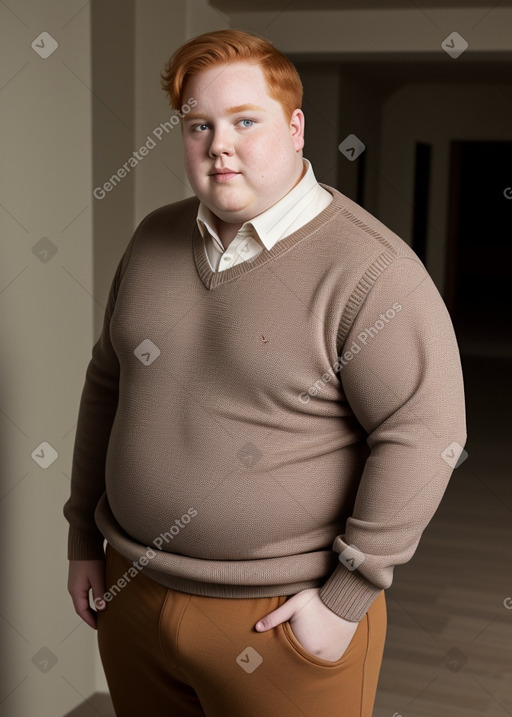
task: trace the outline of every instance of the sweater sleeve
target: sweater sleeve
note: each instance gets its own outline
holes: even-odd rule
[[[388,266],[376,280],[360,307],[344,342],[340,375],[342,391],[356,417],[366,432],[370,451],[359,483],[352,514],[346,521],[345,532],[335,538],[332,549],[338,553],[339,563],[320,590],[320,598],[332,611],[348,620],[360,622],[376,597],[392,583],[394,566],[406,563],[413,556],[422,534],[438,507],[466,441],[465,409],[463,379],[457,342],[448,311],[433,281],[421,261],[403,256]]]
[[[64,515],[69,523],[68,538],[68,560],[86,560],[104,558],[103,537],[95,524],[94,515],[97,504],[105,489],[105,463],[110,434],[117,407],[120,367],[110,336],[110,323],[121,281],[126,269],[137,232],[132,237],[119,262],[111,284],[101,334],[92,349],[92,356],[87,368],[79,407],[72,462],[70,496],[63,508]]]

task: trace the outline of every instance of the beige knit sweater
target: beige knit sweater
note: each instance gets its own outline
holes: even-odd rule
[[[142,221],[126,248],[113,279],[101,335],[93,348],[82,394],[73,456],[71,495],[63,511],[69,523],[69,559],[102,558],[104,537],[145,575],[168,587],[198,595],[233,597],[291,595],[306,588],[319,587],[321,599],[332,611],[349,620],[359,621],[380,592],[392,584],[394,567],[410,560],[441,499],[466,440],[463,380],[457,343],[447,309],[425,267],[408,245],[383,224],[334,188],[322,184],[335,198],[316,218],[256,257],[218,273],[211,271],[195,220],[199,200],[192,198],[156,209]]]

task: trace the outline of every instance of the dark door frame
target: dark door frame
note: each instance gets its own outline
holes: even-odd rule
[[[449,166],[448,215],[447,224],[446,259],[444,289],[444,300],[450,314],[454,318],[456,292],[457,272],[458,238],[459,234],[460,200],[461,158],[461,149],[462,141],[453,140],[450,143]]]

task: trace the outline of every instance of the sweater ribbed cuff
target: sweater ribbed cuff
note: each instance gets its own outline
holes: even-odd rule
[[[376,587],[357,571],[350,571],[341,564],[336,567],[334,571],[320,590],[319,595],[324,604],[339,616],[349,621],[358,622],[363,618],[370,606],[382,591],[382,588]]]
[[[98,530],[93,533],[83,531],[70,527],[68,533],[68,560],[96,560],[105,558],[104,543],[104,537]]]

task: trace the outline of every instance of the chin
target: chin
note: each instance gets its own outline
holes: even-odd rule
[[[213,213],[217,215],[221,219],[226,222],[230,222],[234,223],[247,221],[247,220],[256,216],[256,213],[251,211],[250,208],[252,204],[251,200],[243,202],[240,201],[236,202],[234,201],[230,203],[227,202],[220,205],[215,203],[211,203],[207,205]]]
[[[247,208],[228,208],[224,207],[222,208],[212,209],[211,211],[219,217],[223,221],[227,223],[243,223],[255,217],[257,213],[249,211]]]

